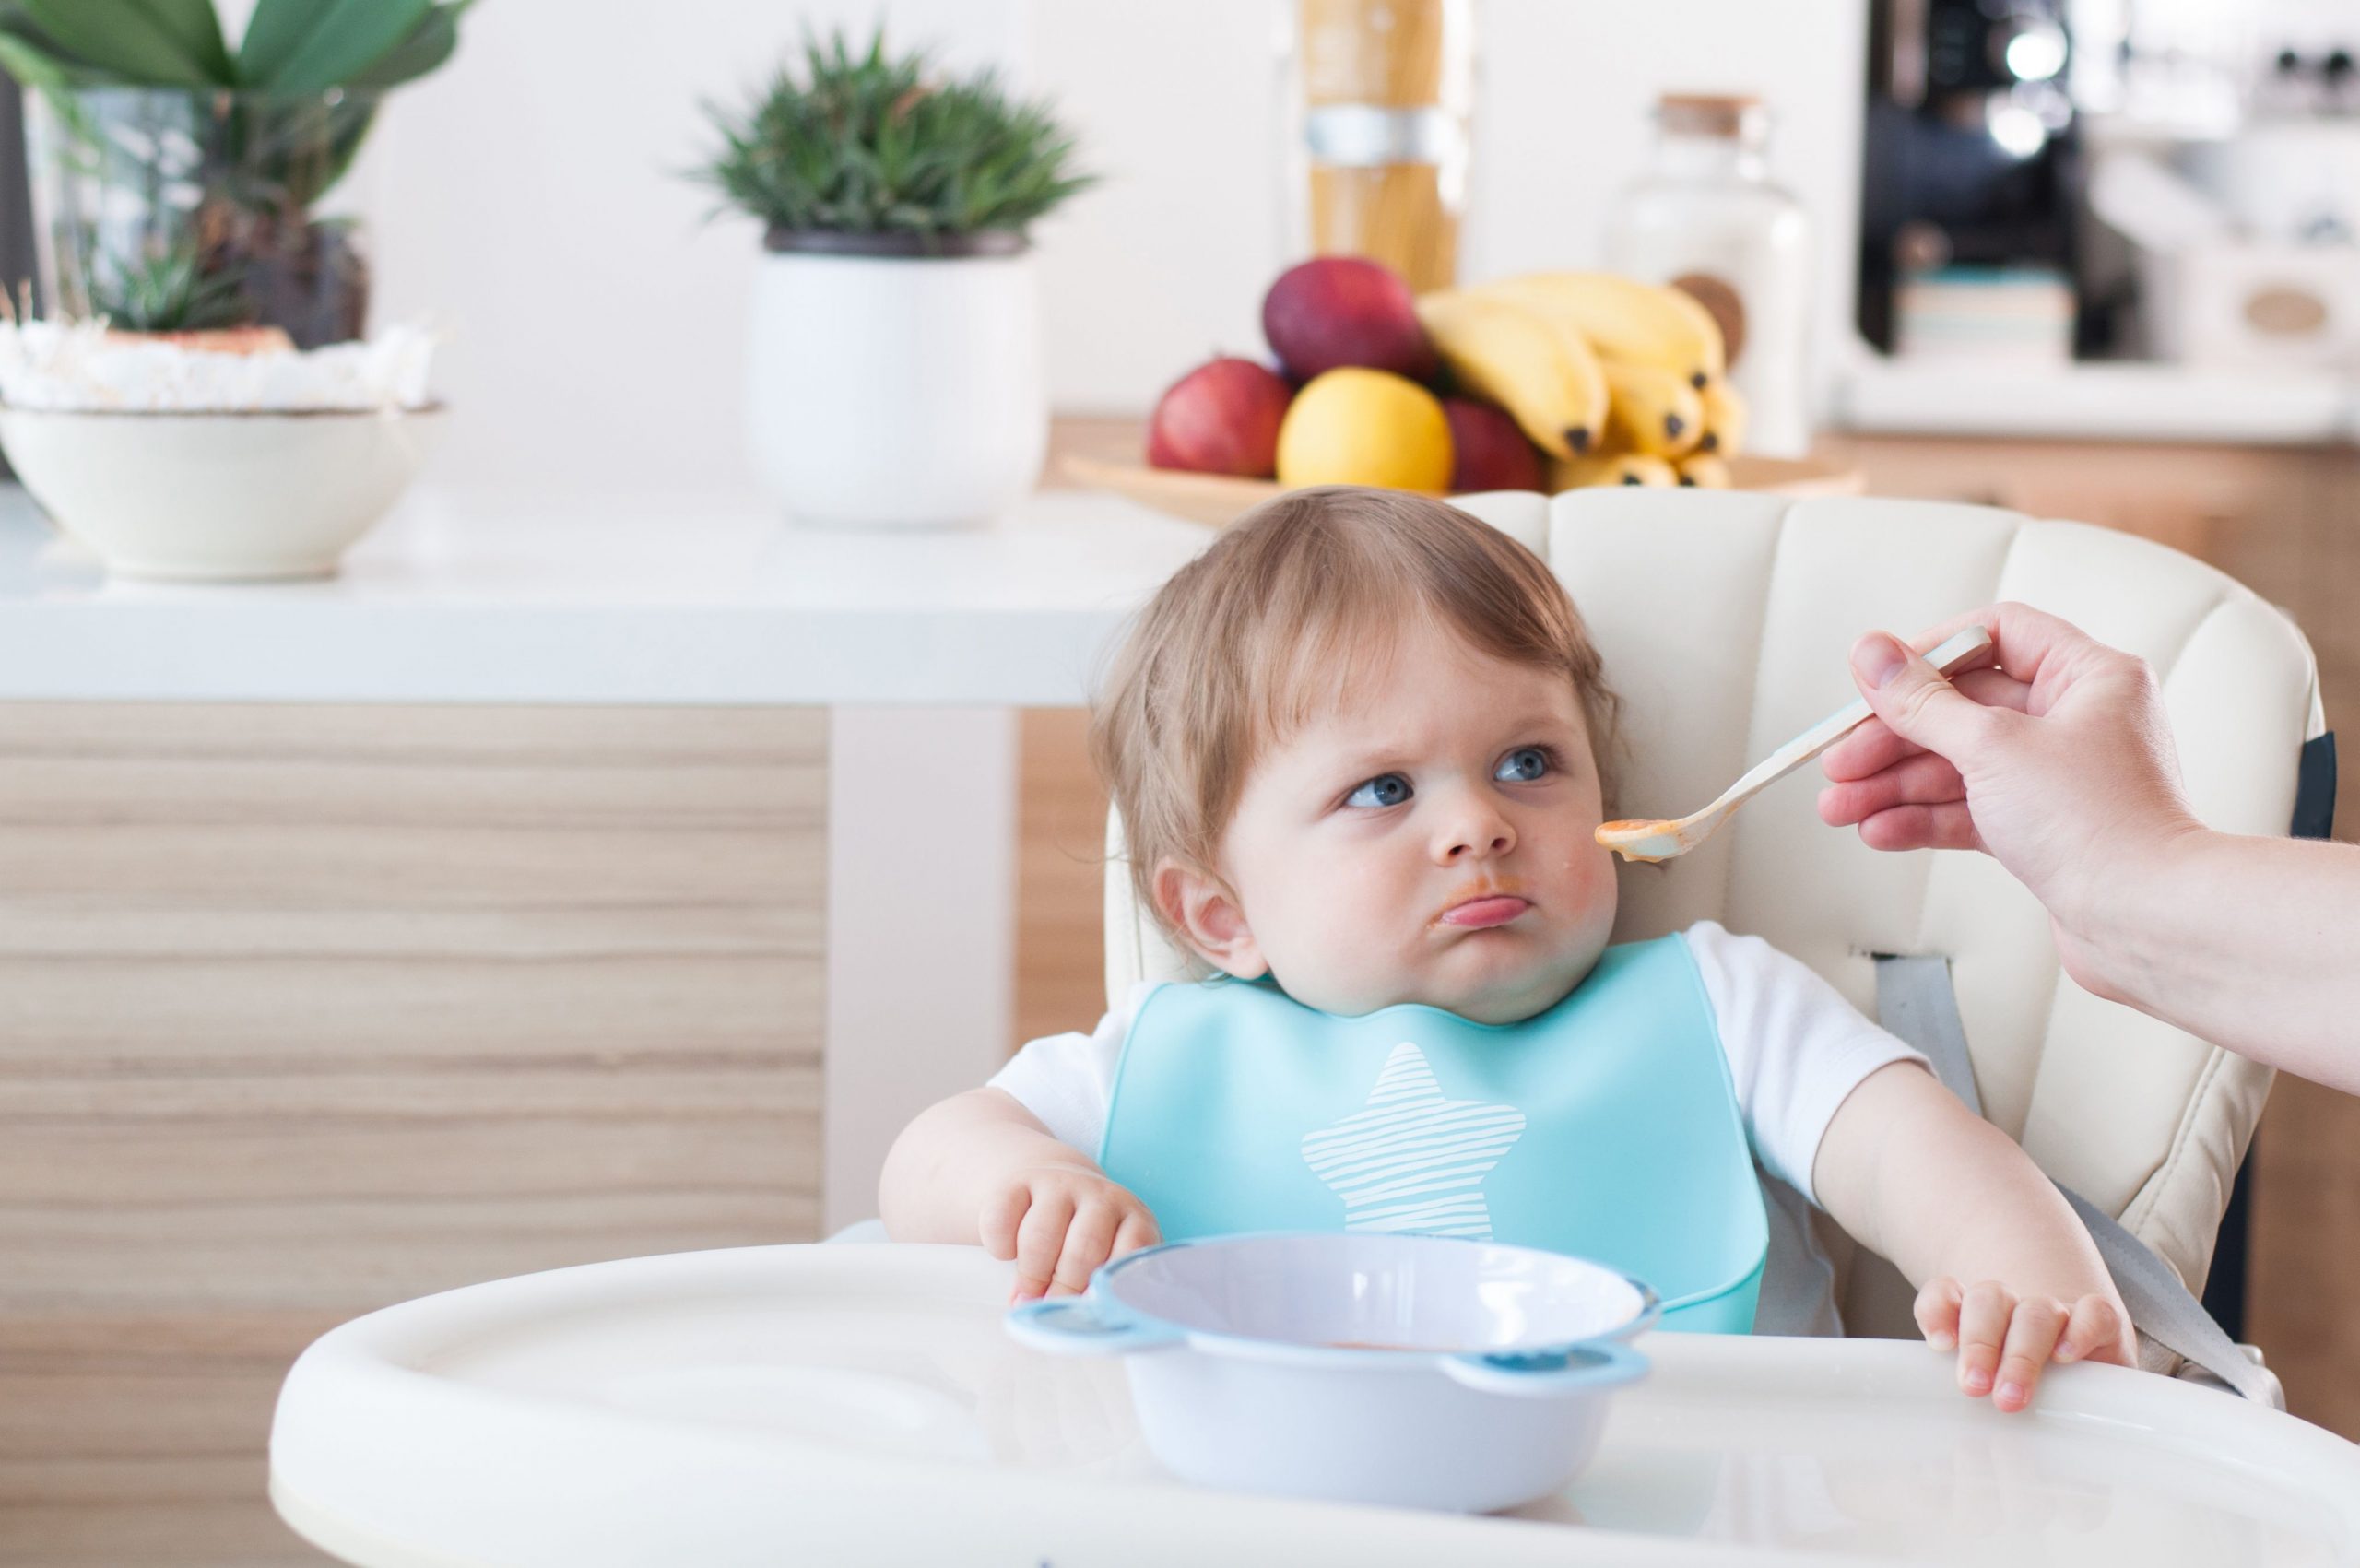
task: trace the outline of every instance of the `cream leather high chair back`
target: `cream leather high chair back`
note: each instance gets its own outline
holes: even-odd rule
[[[2177,551],[2118,532],[1971,506],[1867,499],[1805,501],[1726,492],[1612,488],[1544,497],[1505,492],[1459,502],[1542,554],[1573,595],[1623,701],[1625,756],[1611,815],[1675,816],[1705,804],[1770,749],[1853,698],[1846,655],[1856,634],[1873,626],[1906,632],[2002,597],[2033,603],[2149,660],[2161,677],[2190,797],[2206,822],[2230,831],[2283,835],[2294,813],[2300,747],[2324,726],[2308,645],[2281,614],[2225,575]],[[2050,1175],[2118,1218],[2194,1291],[2203,1284],[2219,1221],[2270,1085],[2269,1072],[2130,1009],[2084,994],[2060,973],[2045,914],[2023,888],[1980,854],[1879,854],[1816,819],[1817,769],[1807,769],[1752,801],[1700,850],[1665,867],[1623,867],[1615,940],[1651,937],[1707,918],[1765,937],[1813,967],[1874,1017],[1874,953],[1948,956],[1984,1114],[2015,1138]],[[1136,979],[1183,973],[1176,957],[1134,903],[1119,862],[1106,881],[1107,981],[1115,999]],[[1848,1269],[1840,1298],[1850,1332],[1909,1335],[1908,1293],[1889,1265],[1869,1257]]]

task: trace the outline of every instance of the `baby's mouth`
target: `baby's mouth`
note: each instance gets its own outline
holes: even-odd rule
[[[1528,900],[1514,895],[1493,894],[1469,899],[1450,907],[1439,917],[1438,924],[1467,928],[1488,928],[1505,925],[1516,919],[1531,906]]]

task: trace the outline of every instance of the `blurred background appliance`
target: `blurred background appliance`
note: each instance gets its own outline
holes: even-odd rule
[[[2360,5],[2336,0],[1870,0],[1857,320],[1863,339],[1896,359],[1976,359],[2021,367],[2071,359],[2152,360],[2202,371],[2360,370]]]
[[[2077,270],[2081,151],[2075,105],[2065,82],[2074,56],[2063,0],[1870,0],[1868,94],[1864,124],[1858,320],[1862,336],[1887,354],[1931,337],[1950,355],[1971,354],[1987,336],[2000,358],[2023,358],[2028,334],[2047,330],[2059,289],[2074,296],[2075,341],[2080,340]]]

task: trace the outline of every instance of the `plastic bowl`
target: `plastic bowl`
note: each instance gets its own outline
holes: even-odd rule
[[[1564,1488],[1592,1458],[1613,1390],[1645,1374],[1646,1362],[1627,1342],[1654,1323],[1659,1305],[1648,1287],[1587,1260],[1527,1248],[1439,1237],[1322,1233],[1233,1237],[1180,1243],[1135,1254],[1099,1268],[1084,1296],[1027,1303],[1009,1313],[1009,1330],[1024,1344],[1057,1354],[1123,1354],[1143,1437],[1160,1463],[1186,1480],[1233,1490],[1465,1512],[1514,1507]]]
[[[335,572],[340,556],[383,516],[413,478],[445,416],[436,405],[426,408],[293,413],[173,413],[59,411],[0,407],[0,443],[19,479],[60,529],[97,552],[111,572],[132,576],[205,581],[250,581],[324,576]]]

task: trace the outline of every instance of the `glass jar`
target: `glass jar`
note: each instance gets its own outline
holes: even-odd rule
[[[370,277],[354,217],[326,211],[326,197],[349,171],[374,117],[380,95],[348,88],[295,95],[176,88],[102,88],[29,93],[29,159],[38,263],[52,312],[77,319],[103,315],[124,330],[170,331],[248,326],[282,328],[300,348],[358,338],[365,329]]]
[[[1680,286],[1701,300],[1722,324],[1732,382],[1752,407],[1749,452],[1798,459],[1807,454],[1811,437],[1810,367],[1811,284],[1809,226],[1801,203],[1768,177],[1769,114],[1757,99],[1742,96],[1666,95],[1658,103],[1658,142],[1650,170],[1622,195],[1610,225],[1607,251],[1612,269],[1647,281]]]
[[[1394,269],[1418,292],[1451,286],[1457,275],[1458,238],[1466,204],[1474,65],[1475,0],[1286,0],[1289,25],[1281,40],[1283,122],[1292,127],[1287,168],[1290,253],[1364,255]]]

